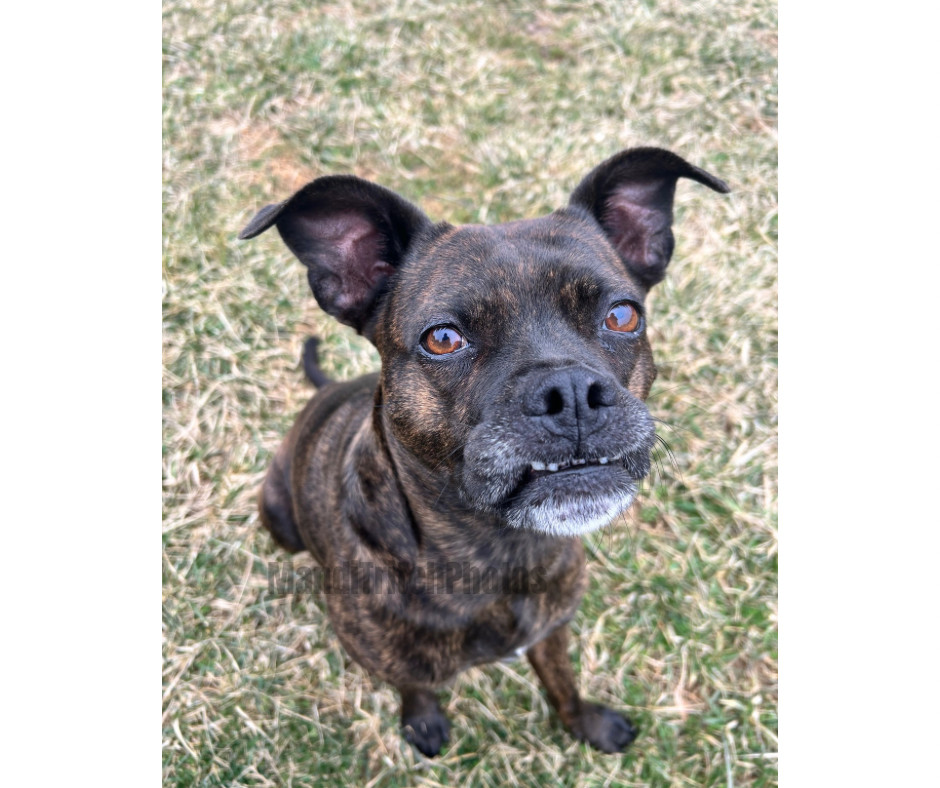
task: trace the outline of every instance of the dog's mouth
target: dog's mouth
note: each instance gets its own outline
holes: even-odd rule
[[[548,463],[536,461],[530,462],[528,470],[523,474],[522,486],[536,479],[567,471],[604,466],[622,459],[622,457],[600,457],[595,459],[579,459],[573,458],[567,461]]]
[[[522,472],[515,488],[504,500],[503,517],[509,525],[556,535],[575,535],[603,527],[631,505],[637,492],[639,479],[646,475],[649,460],[643,461],[640,456],[621,455],[590,458],[573,458],[556,462],[530,461]]]
[[[625,393],[620,407],[611,407],[603,424],[591,430],[570,428],[566,434],[557,424],[551,429],[538,419],[520,419],[514,411],[492,415],[472,430],[466,443],[460,488],[468,504],[479,511],[496,515],[505,525],[551,535],[570,536],[606,527],[633,503],[641,480],[648,475],[655,435],[653,421],[642,403]]]

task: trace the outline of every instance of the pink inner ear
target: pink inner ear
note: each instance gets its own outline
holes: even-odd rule
[[[604,223],[609,233],[612,244],[622,258],[639,265],[649,265],[653,262],[648,259],[648,242],[651,232],[651,227],[655,222],[655,212],[634,204],[611,200],[608,204],[608,209],[604,217]]]
[[[382,259],[384,251],[381,234],[373,222],[354,212],[339,212],[314,218],[308,217],[298,217],[298,222],[304,235],[316,239],[318,247],[324,254],[320,259],[334,276],[332,300],[335,308],[342,311],[358,306],[368,297],[379,282],[393,272],[395,268]]]
[[[661,236],[669,231],[671,224],[671,202],[675,184],[668,181],[657,180],[652,182],[624,184],[618,187],[608,198],[603,216],[603,222],[612,244],[624,260],[644,267],[664,265],[669,259],[663,260]]]
[[[376,282],[383,278],[392,274],[395,270],[393,266],[381,260],[376,260],[373,266],[373,280]]]

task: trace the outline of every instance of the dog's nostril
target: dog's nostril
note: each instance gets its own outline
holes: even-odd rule
[[[548,415],[556,415],[560,413],[564,410],[564,399],[563,397],[557,388],[552,388],[547,393],[545,397],[546,413]]]
[[[605,406],[603,386],[595,382],[589,386],[587,394],[587,403],[590,409],[594,409]]]

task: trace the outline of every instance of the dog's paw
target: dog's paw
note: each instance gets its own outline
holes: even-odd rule
[[[614,753],[623,751],[636,739],[638,731],[631,721],[619,713],[601,705],[585,703],[578,718],[572,727],[572,732],[577,738],[606,753]]]
[[[402,719],[402,723],[405,739],[426,756],[433,757],[439,753],[443,745],[449,741],[449,734],[450,726],[446,717],[440,711],[431,711],[433,712],[410,716]]]

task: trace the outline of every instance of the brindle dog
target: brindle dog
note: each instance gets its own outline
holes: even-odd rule
[[[292,552],[309,550],[331,578],[341,569],[345,584],[328,583],[325,599],[331,623],[347,652],[372,675],[396,686],[402,697],[401,720],[406,736],[421,752],[433,757],[448,739],[449,725],[433,692],[465,668],[525,652],[546,689],[549,700],[573,735],[608,753],[624,750],[635,738],[637,730],[622,714],[580,698],[568,653],[568,625],[586,588],[585,561],[580,534],[604,526],[630,506],[649,465],[655,425],[644,403],[655,376],[644,302],[648,289],[662,279],[673,250],[672,207],[677,178],[686,177],[723,193],[728,185],[664,149],[640,148],[622,151],[590,172],[572,193],[567,207],[540,218],[492,226],[434,224],[416,207],[388,189],[352,176],[320,177],[283,202],[263,208],[238,237],[253,238],[273,225],[304,266],[319,306],[372,341],[381,355],[381,371],[346,383],[327,383],[309,346],[305,355],[308,374],[320,387],[277,452],[260,494],[261,521],[280,545]]]

